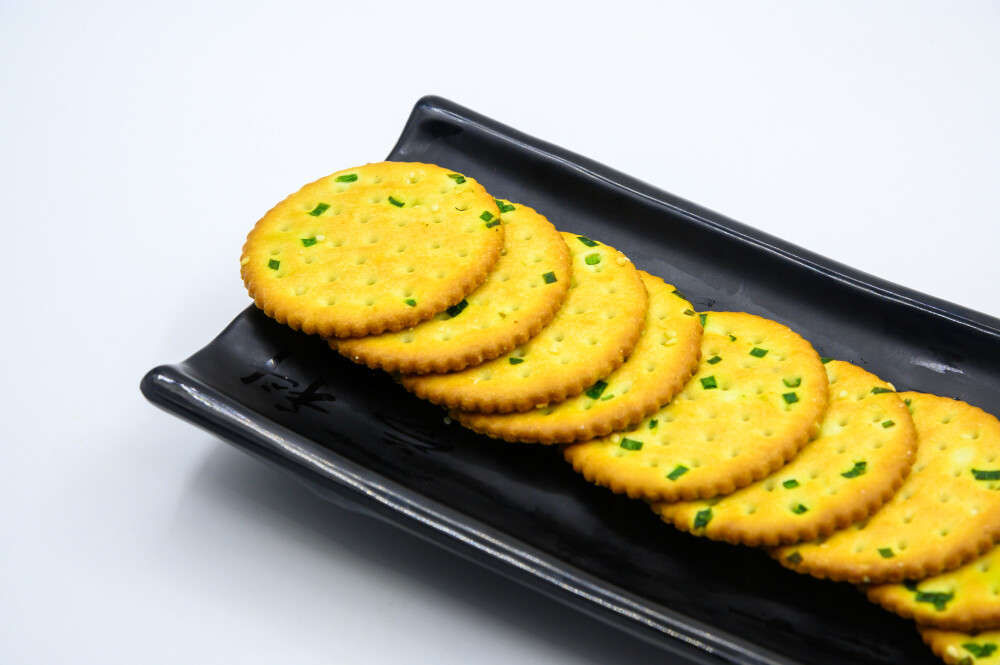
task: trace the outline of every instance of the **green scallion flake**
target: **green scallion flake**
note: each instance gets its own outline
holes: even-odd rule
[[[932,604],[937,611],[943,611],[946,607],[947,603],[951,601],[954,597],[954,593],[934,592],[927,592],[917,591],[915,601]]]
[[[411,298],[412,299],[407,299],[404,301],[408,306],[415,307],[417,303],[416,300]]]
[[[301,240],[303,247],[309,247],[316,244],[317,240],[314,236],[313,238],[302,238]]]
[[[270,259],[268,262],[268,267],[273,270],[278,270],[280,265],[280,261],[274,259]]]
[[[584,236],[577,236],[578,240],[586,246],[591,247],[598,245],[598,243]]]
[[[798,504],[792,508],[792,512],[799,515],[803,514],[808,511],[808,508],[802,504]]]
[[[684,315],[691,316],[695,316],[696,313],[691,309],[685,309],[683,312]]]
[[[543,280],[547,284],[556,283],[557,279],[554,272],[547,272],[542,275]]]
[[[975,480],[983,481],[1000,480],[1000,470],[983,470],[971,469]]]
[[[495,199],[496,205],[497,203],[498,208],[501,213],[506,213],[515,210],[515,206],[511,204],[505,203],[498,199]]]
[[[462,184],[466,182],[466,178],[462,175],[457,173],[450,173],[446,176],[452,179],[458,184]]]
[[[821,363],[826,364],[830,362],[830,361],[834,359],[830,357],[820,357]]]
[[[887,420],[882,422],[882,427],[885,428],[889,428],[894,426],[895,425],[894,421],[890,420]]]
[[[703,328],[704,328],[706,323],[707,317],[707,313],[703,313],[699,315],[700,322]]]
[[[701,378],[700,381],[704,389],[714,389],[718,387],[714,375],[707,377]]]
[[[689,468],[683,465],[677,465],[666,477],[671,480],[675,481],[689,471]]]
[[[585,256],[585,263],[588,265],[596,265],[601,262],[602,257],[596,253]]]
[[[867,465],[866,461],[860,461],[855,463],[851,469],[845,472],[841,473],[842,477],[849,478],[855,478],[865,474]]]
[[[975,643],[968,643],[962,644],[962,647],[976,658],[984,658],[990,656],[998,649],[996,643],[986,642],[981,644]]]
[[[405,203],[401,201],[390,195],[388,198],[388,202],[393,205],[397,207],[403,207]]]
[[[879,548],[878,551],[882,558],[894,558],[895,555],[891,547],[887,547],[885,548]]]
[[[524,358],[514,357],[510,357],[509,360],[509,364],[513,365],[520,364],[524,362]]]
[[[323,203],[322,202],[317,204],[313,210],[308,213],[309,215],[314,216],[319,216],[329,208],[329,204]]]
[[[894,392],[892,389],[875,386],[871,391],[872,394],[890,393]]]
[[[601,401],[607,401],[613,398],[614,396],[614,394],[609,394],[611,395],[608,395],[601,397]]]
[[[721,361],[722,359],[720,356],[716,355],[706,361],[709,364],[715,364]]]
[[[801,377],[793,379],[783,379],[783,382],[786,387],[793,388],[801,386]]]
[[[593,399],[598,399],[602,394],[607,387],[607,383],[603,381],[599,380],[585,392],[587,396]]]
[[[731,334],[729,336],[731,342],[733,342],[737,341],[737,337]]]
[[[795,479],[789,479],[782,483],[783,487],[787,489],[792,489],[797,487],[801,484]]]
[[[652,419],[649,421],[648,428],[651,429],[655,429],[658,425],[658,420],[656,419]]]
[[[795,392],[789,392],[782,395],[782,396],[786,404],[792,404],[798,402],[799,398]]]
[[[912,406],[911,405],[912,400],[909,398],[908,398],[904,400],[905,405],[908,407]]]
[[[671,292],[678,297],[686,300],[685,296],[677,289],[675,289]]]
[[[480,216],[480,218],[485,222],[489,222],[492,218],[493,220],[494,215],[488,211],[484,211]]]
[[[767,355],[768,350],[757,347],[755,347],[748,353],[755,357],[761,358]]]
[[[908,590],[912,592],[917,592],[917,582],[912,580],[904,580],[902,583],[904,587]]]
[[[358,178],[357,174],[351,174],[347,174],[339,176],[334,180],[337,182],[355,182]]]
[[[793,565],[798,565],[802,560],[801,554],[797,551],[792,553],[785,558],[786,562],[787,562]]]
[[[627,450],[640,450],[643,446],[643,442],[636,440],[628,438],[623,437],[620,443],[620,447]]]
[[[696,529],[703,529],[708,525],[712,518],[712,510],[710,508],[699,511],[696,515],[692,526]]]
[[[467,300],[463,299],[462,301],[452,306],[448,307],[446,311],[449,316],[453,318],[459,315],[468,305]]]
[[[499,218],[493,220],[486,223],[486,228],[492,228],[497,226],[500,225],[501,221]]]

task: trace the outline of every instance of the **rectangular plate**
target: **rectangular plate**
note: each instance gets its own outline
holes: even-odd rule
[[[278,325],[250,306],[206,347],[181,364],[156,367],[144,377],[141,388],[149,400],[292,474],[325,497],[386,520],[663,647],[693,663],[921,664],[938,662],[921,642],[913,624],[875,607],[850,585],[820,581],[784,570],[761,551],[698,539],[665,526],[645,505],[590,485],[574,473],[555,448],[498,443],[444,422],[442,410],[410,396],[387,375],[355,365],[333,353],[319,340]],[[442,99],[430,97],[418,101],[389,160],[432,162],[477,178],[492,194],[539,209],[559,228],[591,236],[622,250],[640,267],[680,288],[700,310],[745,311],[781,321],[809,339],[821,354],[857,363],[901,388],[961,398],[994,413],[1000,412],[1000,321],[876,279],[759,232],[579,156],[527,136]]]

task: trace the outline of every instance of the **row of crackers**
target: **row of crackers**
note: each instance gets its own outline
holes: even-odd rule
[[[541,214],[522,204],[493,198],[474,179],[433,165],[389,162],[343,170],[306,186],[271,209],[249,234],[241,259],[242,278],[258,307],[280,322],[327,338],[332,348],[356,362],[397,374],[406,389],[449,410],[451,417],[477,432],[511,441],[564,445],[565,458],[590,481],[647,502],[666,521],[695,535],[769,549],[780,563],[797,571],[860,585],[873,601],[919,622],[924,639],[948,663],[1000,663],[1000,560],[994,567],[992,546],[1000,532],[1000,421],[964,402],[918,393],[897,393],[891,385],[849,363],[819,357],[809,342],[779,323],[745,313],[697,313],[677,288],[635,268],[619,251],[586,236],[560,232]]]

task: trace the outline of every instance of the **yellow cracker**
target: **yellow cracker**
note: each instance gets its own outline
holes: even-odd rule
[[[829,402],[818,437],[805,446],[792,461],[768,477],[726,496],[705,501],[652,504],[652,508],[666,521],[685,531],[736,544],[773,546],[815,539],[868,516],[888,500],[902,483],[912,464],[916,447],[916,433],[907,407],[894,392],[871,393],[875,386],[890,392],[891,386],[873,375],[849,363],[833,360],[825,365],[829,381]]]
[[[1000,630],[992,630],[975,633],[968,633],[942,630],[918,625],[918,629],[924,641],[936,655],[949,665],[1000,665]]]
[[[866,590],[870,599],[889,610],[923,624],[944,629],[966,631],[996,627],[1000,627],[1000,552],[994,547],[984,555],[956,569],[915,582],[869,586]]]
[[[505,243],[499,261],[483,283],[460,303],[409,330],[344,340],[331,340],[331,345],[347,358],[375,369],[408,373],[444,372],[458,370],[496,357],[525,342],[540,331],[552,318],[564,300],[569,287],[569,250],[559,233],[547,219],[529,207],[498,200],[505,232]],[[540,277],[551,273],[556,280],[549,285]]]
[[[900,394],[909,404],[918,437],[918,449],[911,473],[891,500],[867,520],[837,532],[824,540],[774,549],[773,554],[785,567],[836,580],[876,584],[921,578],[958,567],[986,551],[1000,534],[1000,456],[1000,424],[995,417],[963,402],[927,394],[909,392]]]
[[[385,162],[341,171],[307,185],[271,209],[249,233],[241,259],[241,275],[254,303],[269,316],[296,329],[325,336],[347,337],[407,328],[457,303],[480,283],[498,259],[504,236],[496,202],[476,181],[433,165]]]
[[[563,306],[549,324],[537,336],[506,354],[472,368],[449,374],[403,375],[402,384],[421,398],[459,410],[489,412],[525,411],[579,393],[620,366],[635,345],[641,331],[647,305],[647,293],[638,272],[627,258],[615,249],[580,236],[562,233],[571,254],[571,285]],[[541,274],[537,277],[539,288],[556,287]]]
[[[636,498],[658,501],[691,500],[729,493],[769,474],[793,456],[815,433],[827,402],[827,378],[822,363],[810,344],[784,325],[746,313],[713,312],[706,315],[700,366],[696,374],[673,400],[641,424],[634,433],[612,435],[566,447],[565,458],[590,481]]]
[[[648,293],[649,302],[643,331],[635,348],[622,366],[587,391],[569,399],[523,413],[491,414],[457,411],[452,413],[463,425],[483,434],[511,441],[550,443],[567,443],[586,440],[625,428],[640,421],[669,401],[684,385],[698,365],[702,327],[690,304],[676,290],[661,279],[639,271]]]

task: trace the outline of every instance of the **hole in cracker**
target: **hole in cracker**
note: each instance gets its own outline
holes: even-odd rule
[[[463,248],[458,251],[457,254],[458,257],[463,258],[468,256],[469,252],[468,250]]]
[[[375,299],[373,298],[368,298],[364,301],[364,305],[369,307],[374,305],[375,303]]]
[[[281,253],[281,249],[279,248],[273,248],[269,251],[271,256],[275,256]]]
[[[294,289],[294,294],[298,296],[304,295],[308,290],[308,287],[304,286],[299,286]]]
[[[332,306],[336,304],[337,300],[335,297],[329,297],[325,299],[325,305],[328,306]]]
[[[315,260],[314,256],[310,255],[309,255],[304,258],[304,263],[307,264],[312,264]]]
[[[368,256],[362,255],[356,257],[354,261],[355,265],[361,265],[367,262],[368,260]]]

